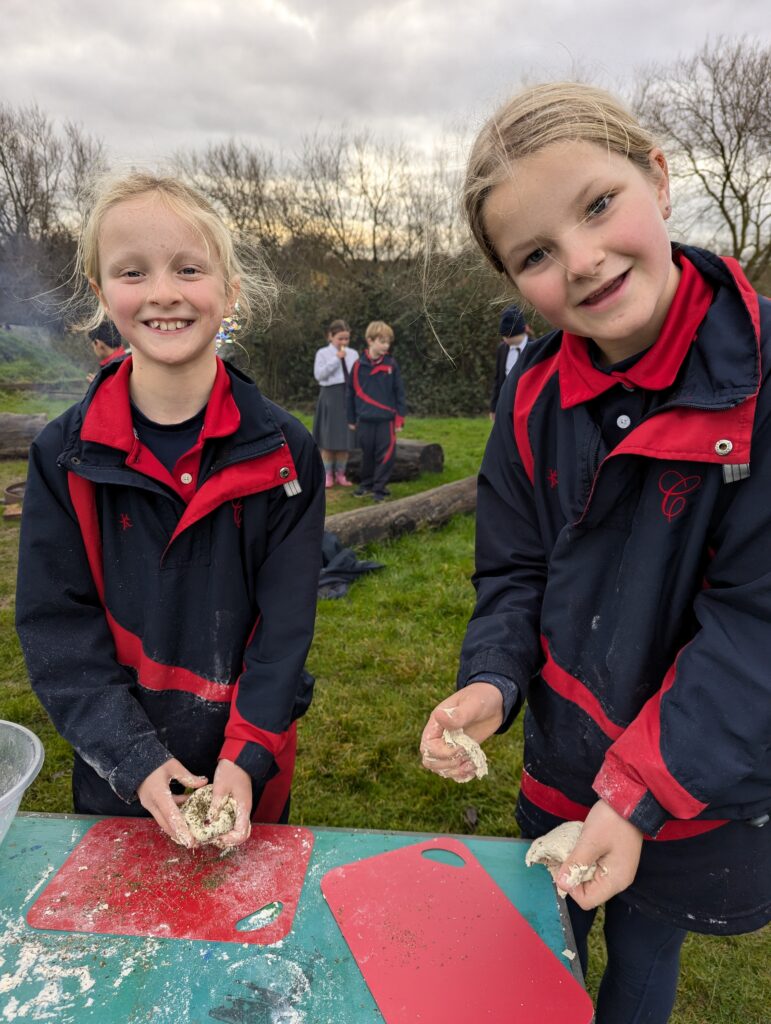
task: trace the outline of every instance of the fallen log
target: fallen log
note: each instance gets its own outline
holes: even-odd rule
[[[47,418],[45,414],[38,414],[34,415],[22,414],[0,413],[0,457],[7,458],[27,458],[30,444],[34,438],[46,424]]]
[[[446,522],[454,515],[472,512],[476,506],[476,475],[434,488],[411,496],[329,516],[326,520],[325,529],[335,534],[345,546],[356,547],[379,540],[395,537],[425,526],[437,526]]]
[[[398,438],[396,445],[393,468],[390,479],[395,482],[417,479],[424,472],[442,472],[444,465],[444,454],[441,444],[409,439]],[[355,482],[360,482],[361,449],[354,449],[350,454],[347,465],[346,475]]]

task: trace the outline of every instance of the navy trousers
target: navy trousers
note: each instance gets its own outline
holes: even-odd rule
[[[360,420],[357,427],[359,445],[362,453],[360,477],[362,487],[376,494],[383,494],[392,471],[395,451],[395,429],[393,420]]]
[[[672,925],[647,917],[615,896],[606,903],[604,930],[608,956],[607,966],[599,988],[596,1011],[596,1024],[667,1024],[674,1005],[680,966],[680,951],[687,932]],[[567,903],[582,969],[586,975],[588,959],[587,939],[597,910],[585,911],[567,896]]]

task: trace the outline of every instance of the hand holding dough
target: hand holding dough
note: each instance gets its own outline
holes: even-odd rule
[[[479,744],[465,733],[462,729],[450,730],[444,729],[442,738],[450,747],[460,747],[466,751],[475,769],[475,778],[482,778],[488,774],[487,758]],[[470,779],[465,779],[458,782],[470,781]]]
[[[235,826],[237,806],[235,801],[230,795],[224,802],[216,819],[212,821],[209,817],[213,788],[212,783],[196,790],[189,798],[182,807],[182,813],[189,830],[195,839],[201,843],[211,843],[218,837],[232,830]]]
[[[581,821],[570,821],[562,824],[548,833],[533,841],[526,854],[525,860],[527,867],[537,862],[545,865],[556,882],[560,867],[569,856],[579,841],[583,826]],[[594,876],[598,866],[595,862],[589,865],[570,864],[569,887],[591,880]],[[567,892],[558,887],[557,891],[559,896],[564,898]]]

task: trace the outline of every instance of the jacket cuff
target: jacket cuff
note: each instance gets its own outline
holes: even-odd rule
[[[594,781],[593,788],[600,798],[621,816],[637,827],[647,836],[653,838],[671,817],[635,774],[627,772],[617,760],[606,759]]]
[[[128,804],[137,800],[137,790],[139,785],[154,771],[174,757],[153,733],[144,737],[131,749],[129,753],[107,776],[107,781],[118,797]]]
[[[265,782],[275,763],[274,756],[267,748],[255,742],[251,742],[234,739],[226,739],[218,756],[218,760],[227,759],[232,761],[250,775],[257,785]]]
[[[516,686],[519,696],[518,709],[527,697],[530,673],[512,657],[509,652],[494,648],[488,648],[461,660],[456,681],[457,688],[461,688],[467,685],[472,679],[492,675],[505,678],[510,681]]]
[[[514,681],[505,676],[489,672],[475,675],[466,680],[464,686],[479,682],[486,682],[498,689],[503,699],[503,721],[497,732],[502,733],[508,730],[515,719],[522,705],[519,688]]]

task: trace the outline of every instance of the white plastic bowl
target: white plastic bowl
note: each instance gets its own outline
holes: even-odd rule
[[[37,736],[23,726],[0,719],[0,842],[1,844],[18,809],[25,792],[39,773],[44,760],[44,748]]]

